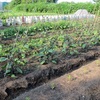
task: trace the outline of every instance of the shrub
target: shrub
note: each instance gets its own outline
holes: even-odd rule
[[[91,13],[97,13],[100,7],[100,3],[93,4],[89,3],[62,3],[58,4],[54,3],[47,3],[39,2],[41,3],[27,4],[21,4],[14,7],[13,8],[14,11],[21,11],[32,12],[47,13],[53,13],[62,14],[66,14],[73,13],[79,9],[86,9]]]

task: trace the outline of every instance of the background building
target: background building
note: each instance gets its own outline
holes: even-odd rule
[[[3,10],[4,8],[8,3],[9,2],[0,2],[0,10]]]

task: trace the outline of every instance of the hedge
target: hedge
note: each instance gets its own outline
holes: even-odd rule
[[[21,4],[16,6],[11,10],[15,11],[19,11],[17,12],[22,11],[29,12],[38,13],[36,12],[43,13],[51,13],[64,14],[68,14],[73,13],[79,9],[87,9],[90,13],[94,13],[93,14],[98,12],[100,9],[100,3],[93,4],[89,3],[62,3],[58,4],[54,3],[34,3],[32,4]],[[100,15],[100,12],[99,13]]]

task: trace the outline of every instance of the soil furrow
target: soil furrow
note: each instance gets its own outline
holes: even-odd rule
[[[41,69],[39,69],[33,72],[22,77],[18,79],[8,81],[4,83],[4,79],[0,81],[1,82],[0,89],[0,100],[11,100],[16,97],[20,94],[23,93],[28,90],[31,89],[35,88],[47,82],[49,81],[47,80],[51,80],[55,78],[59,77],[64,74],[72,71],[78,68],[84,64],[86,64],[86,63],[95,59],[100,56],[100,47],[98,47],[100,46],[96,47],[96,49],[86,52],[88,53],[83,53],[77,58],[70,58],[72,59],[62,61],[62,63],[57,65],[54,65],[50,64],[46,66],[42,66]]]

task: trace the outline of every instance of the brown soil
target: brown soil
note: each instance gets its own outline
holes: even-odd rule
[[[74,71],[68,74],[66,74],[45,84],[35,89],[29,90],[31,91],[26,92],[15,99],[12,100],[100,100],[100,59],[98,59],[91,63],[81,67],[81,68]],[[30,99],[25,99],[28,98]]]
[[[51,80],[60,76],[64,74],[72,71],[78,68],[82,65],[87,63],[87,62],[92,60],[95,59],[100,56],[100,47],[98,46],[99,47],[94,47],[96,48],[88,52],[84,53],[83,53],[78,57],[67,59],[69,58],[63,59],[58,63],[60,64],[54,65],[56,64],[41,65],[40,68],[39,68],[31,73],[24,76],[19,77],[21,76],[15,78],[15,79],[8,77],[6,77],[2,79],[0,79],[0,100],[11,100],[20,94],[25,92],[26,91],[30,89],[35,88],[40,85],[44,84],[44,83],[49,81],[47,80]]]

